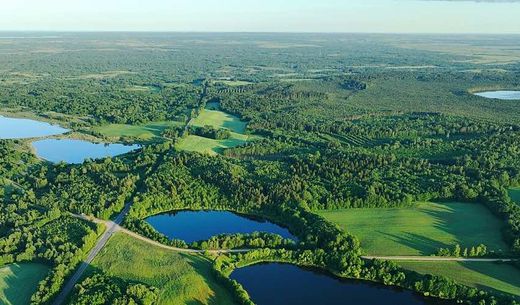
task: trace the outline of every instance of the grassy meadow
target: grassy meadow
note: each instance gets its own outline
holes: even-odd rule
[[[108,244],[94,261],[92,265],[93,268],[100,269],[112,276],[118,277],[131,282],[139,282],[157,287],[160,291],[158,305],[179,305],[183,304],[218,305],[234,304],[228,291],[214,281],[211,262],[198,255],[181,254],[153,246],[120,233],[114,235]]]
[[[192,125],[198,127],[211,126],[215,128],[224,128],[228,129],[232,132],[244,134],[246,129],[247,123],[242,121],[237,117],[219,110],[208,109],[204,109],[199,115],[198,117],[193,120]]]
[[[49,269],[46,265],[31,263],[25,263],[23,264],[13,264],[0,267],[0,304],[5,305],[26,305],[30,303],[30,298],[36,291],[39,282],[44,279],[49,271]]]
[[[342,229],[355,235],[360,239],[364,253],[372,255],[430,255],[436,253],[439,248],[451,247],[458,243],[463,247],[475,246],[481,243],[487,245],[489,250],[504,251],[508,249],[501,237],[501,229],[503,225],[500,220],[496,218],[481,204],[459,203],[443,203],[421,202],[414,207],[408,208],[360,209],[353,209],[318,212],[325,218],[339,225]]]
[[[422,274],[432,274],[445,276],[455,280],[460,283],[481,289],[492,290],[499,292],[520,296],[520,270],[510,265],[506,264],[479,262],[399,262],[400,265],[407,269],[415,271]]]
[[[149,141],[161,137],[161,132],[169,127],[181,125],[183,122],[169,121],[163,121],[161,122],[154,122],[146,124],[140,125],[112,124],[100,126],[93,128],[93,132],[94,131],[103,135],[107,137],[114,138],[118,138],[125,137],[136,138],[145,141]]]
[[[180,140],[176,147],[181,150],[204,153],[211,155],[221,154],[224,149],[238,146],[246,143],[246,142],[255,138],[254,136],[250,136],[245,134],[247,123],[242,121],[237,117],[222,111],[216,110],[216,105],[212,104],[208,104],[208,107],[201,112],[199,116],[192,121],[191,125],[198,127],[211,126],[217,129],[224,128],[230,130],[231,134],[230,138],[222,140],[216,140],[194,135],[190,135],[187,137]]]

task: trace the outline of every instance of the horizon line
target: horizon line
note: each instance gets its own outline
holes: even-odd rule
[[[61,30],[19,29],[0,29],[0,33],[80,33],[168,33],[191,34],[326,34],[356,34],[389,35],[520,35],[520,31],[516,32],[385,32],[369,31],[365,32],[359,31],[277,31],[227,31],[177,30],[110,30],[106,29],[98,30],[87,30],[83,29],[79,30]]]

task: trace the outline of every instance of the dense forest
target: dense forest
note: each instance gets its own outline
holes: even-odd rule
[[[506,189],[520,185],[520,103],[516,101],[488,101],[471,94],[484,89],[519,88],[520,66],[519,62],[479,64],[481,57],[458,51],[448,54],[421,49],[402,48],[391,42],[405,38],[372,36],[361,42],[356,35],[291,35],[267,36],[263,34],[209,37],[202,34],[123,34],[107,33],[100,36],[63,34],[62,40],[20,40],[0,45],[0,54],[14,53],[9,61],[0,55],[0,111],[12,116],[28,112],[45,120],[52,119],[76,131],[102,140],[105,136],[94,128],[119,124],[137,126],[174,121],[176,125],[156,130],[158,141],[147,142],[131,135],[120,136],[127,142],[139,142],[144,147],[122,156],[86,161],[78,165],[42,161],[31,152],[30,140],[0,140],[0,265],[35,261],[53,267],[32,297],[31,304],[50,304],[105,228],[77,217],[82,214],[106,220],[113,219],[128,203],[132,206],[122,225],[127,229],[168,246],[206,250],[225,249],[252,249],[248,252],[212,256],[215,275],[234,295],[239,304],[253,304],[245,290],[228,276],[233,269],[264,261],[287,262],[328,271],[335,276],[367,280],[413,290],[421,294],[465,304],[519,304],[512,295],[466,286],[442,276],[422,275],[388,261],[362,259],[360,239],[315,213],[322,210],[400,208],[412,207],[419,201],[457,201],[486,206],[503,224],[502,235],[509,248],[503,253],[490,253],[484,244],[465,249],[455,244],[428,255],[453,256],[520,256],[520,206],[509,197]],[[258,217],[288,228],[298,241],[267,233],[221,235],[191,243],[167,238],[145,220],[152,215],[179,210],[225,210]],[[71,304],[157,304],[158,288],[94,270],[80,280],[70,300]],[[245,133],[255,139],[222,150],[221,154],[211,155],[179,150],[177,144],[191,136],[218,141],[230,140],[231,130],[207,125],[199,128],[190,124],[209,104],[248,123]],[[488,41],[465,36],[465,43],[486,45]],[[431,43],[451,44],[442,37],[429,37]],[[422,38],[407,37],[409,43],[423,44]],[[509,45],[515,40],[505,36],[502,43]]]

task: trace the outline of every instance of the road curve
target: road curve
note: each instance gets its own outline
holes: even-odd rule
[[[204,253],[221,254],[230,253],[244,253],[252,250],[250,249],[233,249],[211,250],[202,250],[196,249],[180,248],[169,246],[163,244],[145,237],[129,230],[119,227],[119,231],[137,239],[138,239],[147,243],[164,249],[173,251],[177,252],[190,253],[199,253],[197,254]]]
[[[88,255],[86,259],[82,262],[73,275],[66,283],[60,293],[56,298],[52,304],[55,305],[59,305],[63,304],[67,297],[70,293],[74,287],[81,278],[88,266],[94,259],[103,248],[106,244],[112,235],[119,230],[120,226],[119,225],[122,221],[130,209],[130,205],[126,205],[122,212],[118,215],[114,221],[108,221],[94,220],[94,222],[99,223],[103,223],[107,228],[95,245],[91,250]],[[88,218],[84,216],[72,215],[79,218],[88,220]]]
[[[363,259],[371,260],[373,259],[395,261],[435,261],[440,262],[444,261],[461,262],[511,262],[516,261],[519,259],[511,258],[474,258],[452,257],[426,256],[362,256]]]

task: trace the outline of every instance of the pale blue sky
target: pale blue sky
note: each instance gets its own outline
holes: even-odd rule
[[[463,1],[451,0],[441,1],[419,0],[0,0],[0,30],[6,31],[13,30],[93,31],[104,30],[129,31],[230,31],[275,32],[401,32],[458,33],[520,33],[520,0],[499,0]]]

